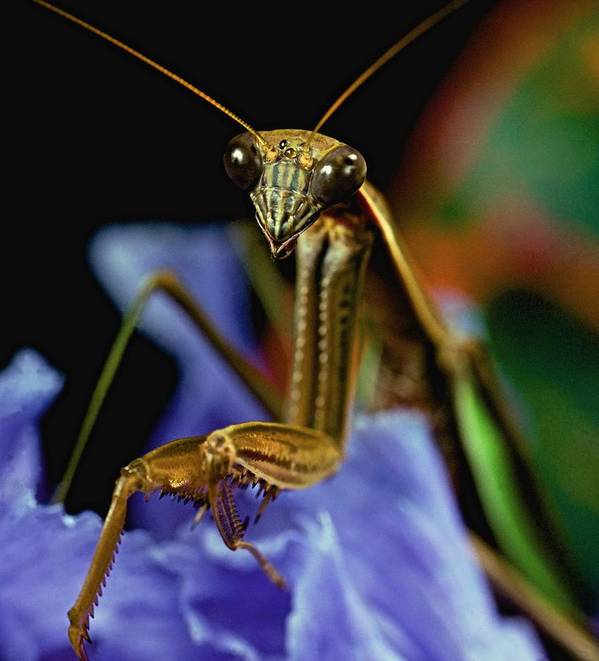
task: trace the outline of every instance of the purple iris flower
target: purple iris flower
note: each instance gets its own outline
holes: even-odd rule
[[[153,500],[142,507],[153,516],[124,537],[118,559],[89,631],[95,643],[88,649],[91,659],[295,659],[539,659],[545,656],[532,628],[524,619],[499,617],[487,584],[469,549],[466,535],[426,420],[416,413],[398,411],[356,418],[345,465],[338,475],[309,491],[283,494],[248,535],[286,577],[291,589],[282,592],[268,581],[249,553],[228,551],[209,519],[190,531],[193,509],[177,506],[187,520],[182,526],[170,523],[168,502]],[[46,660],[69,659],[66,612],[78,593],[100,530],[100,518],[89,512],[66,517],[60,507],[39,505],[34,494],[42,476],[36,422],[60,387],[60,378],[32,351],[20,353],[0,377],[0,503],[0,541],[4,553],[0,565],[0,660]],[[168,266],[177,271],[232,341],[255,358],[242,273],[226,231],[216,227],[194,230],[173,227],[144,226],[109,229],[94,243],[93,264],[121,305],[131,298],[144,274]],[[182,382],[152,442],[163,442],[178,436],[205,432],[228,423],[265,417],[218,358],[166,300],[157,300],[149,309],[142,327],[179,358]]]

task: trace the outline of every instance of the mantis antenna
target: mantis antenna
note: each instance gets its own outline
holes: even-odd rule
[[[344,102],[365,82],[384,65],[410,44],[445,18],[468,2],[470,0],[455,0],[448,3],[436,12],[425,19],[395,43],[352,82],[327,110],[312,131],[308,139],[308,145],[312,143],[313,137]]]
[[[93,33],[128,53],[178,83],[216,108],[245,128],[249,132],[263,145],[267,144],[262,136],[246,122],[222,104],[198,88],[179,76],[143,54],[124,43],[77,17],[43,0],[32,0],[37,4],[51,11]]]

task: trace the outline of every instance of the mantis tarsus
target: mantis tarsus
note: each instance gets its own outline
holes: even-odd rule
[[[241,122],[250,131],[232,140],[225,157],[228,174],[241,188],[248,189],[257,210],[258,222],[275,257],[288,256],[297,247],[300,261],[296,301],[296,337],[291,387],[283,423],[242,423],[205,436],[176,440],[123,468],[99,546],[80,597],[71,612],[70,638],[75,650],[83,658],[89,614],[108,568],[124,521],[126,499],[135,489],[147,493],[159,489],[192,497],[211,508],[223,540],[231,549],[244,548],[253,553],[270,578],[280,584],[284,581],[257,549],[243,540],[244,527],[236,513],[231,488],[225,478],[230,478],[235,486],[259,481],[265,490],[264,506],[282,489],[304,488],[333,474],[342,462],[353,383],[352,352],[357,301],[375,231],[383,238],[407,300],[406,313],[411,317],[425,348],[421,373],[432,367],[444,382],[449,404],[455,409],[459,386],[465,381],[477,383],[494,419],[508,437],[515,438],[481,346],[457,339],[445,326],[418,281],[392,220],[376,190],[364,181],[366,166],[359,152],[318,133],[320,123],[313,132],[289,130],[257,132]],[[210,336],[205,320],[178,281],[168,273],[156,276],[145,294],[159,288],[171,294]],[[258,374],[248,370],[243,360],[224,346],[220,350],[237,364],[238,371],[277,418],[282,413],[269,397]],[[454,3],[432,17],[431,25],[462,3]],[[418,27],[409,37],[418,35]]]

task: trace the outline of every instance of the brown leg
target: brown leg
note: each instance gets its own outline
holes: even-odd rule
[[[215,349],[232,368],[255,397],[271,414],[275,419],[280,419],[282,407],[280,398],[262,374],[223,338],[202,308],[179,280],[173,272],[161,271],[150,276],[128,309],[102,370],[83,421],[70,461],[53,497],[53,502],[61,502],[65,500],[80,459],[108,391],[123,357],[124,352],[151,295],[158,291],[162,291],[179,305]]]

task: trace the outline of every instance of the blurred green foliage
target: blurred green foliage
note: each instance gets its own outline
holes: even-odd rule
[[[567,536],[570,546],[595,595],[599,594],[599,345],[595,334],[558,308],[537,296],[525,291],[502,292],[487,308],[486,315],[494,353],[530,412],[528,434],[531,441],[531,455],[552,510]]]
[[[599,234],[599,89],[591,77],[591,69],[581,55],[582,44],[599,28],[599,12],[588,20],[583,21],[564,34],[519,84],[498,114],[481,148],[476,165],[442,206],[436,221],[455,226],[481,218],[485,211],[502,204],[505,198],[520,194],[532,199],[553,220],[570,230],[577,228]]]

